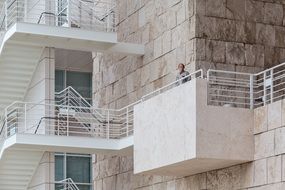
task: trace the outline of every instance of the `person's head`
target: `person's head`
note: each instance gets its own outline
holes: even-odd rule
[[[185,70],[185,65],[183,63],[179,63],[181,64],[178,64],[178,68],[180,74],[181,73]]]

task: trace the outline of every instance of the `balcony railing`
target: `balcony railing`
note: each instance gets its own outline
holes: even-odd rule
[[[40,0],[36,1],[14,0],[6,0],[1,10],[0,19],[0,30],[6,30],[10,27],[17,22],[22,22],[40,24],[48,25],[53,26],[70,27],[79,28],[90,30],[110,32],[115,32],[116,20],[116,15],[115,11],[116,5],[114,0],[93,0],[89,1],[85,0]]]
[[[281,64],[261,72],[255,74],[247,73],[236,72],[216,70],[208,70],[207,74],[208,86],[208,104],[212,105],[225,106],[225,105],[235,107],[249,108],[253,109],[285,98],[285,63]]]
[[[42,104],[29,103],[21,102],[16,102],[5,109],[6,116],[5,119],[6,120],[3,132],[3,136],[6,138],[18,133],[23,134],[46,135],[63,136],[97,137],[111,139],[117,139],[129,136],[133,134],[133,105],[120,109],[121,110],[101,109],[96,109],[88,107],[69,106]]]
[[[5,116],[1,123],[2,127],[0,132],[1,142],[6,138],[18,133],[24,133],[38,135],[73,136],[99,137],[109,139],[117,139],[133,135],[134,106],[166,91],[181,85],[183,81],[189,81],[199,78],[203,78],[203,70],[198,70],[179,80],[171,83],[142,97],[140,100],[121,109],[99,109],[92,106],[81,96],[75,90],[70,87],[61,92],[56,94],[56,104],[41,104],[21,102],[16,102],[6,108],[5,112]],[[285,98],[285,63],[279,65],[256,74],[216,70],[208,70],[207,76],[208,90],[207,88],[208,105],[237,107],[244,108],[253,109]]]

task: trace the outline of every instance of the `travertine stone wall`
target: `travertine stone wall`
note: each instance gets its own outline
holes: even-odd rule
[[[285,45],[284,36],[285,32],[284,7],[284,1],[280,0],[196,0],[196,30],[195,37],[197,37],[197,45],[199,52],[197,49],[197,67],[223,69],[230,69],[238,71],[254,71],[277,64],[285,58]]]
[[[181,62],[187,64],[187,70],[192,71],[199,68],[214,68],[248,72],[257,71],[274,65],[285,58],[285,0],[118,0],[118,37],[120,41],[139,43],[144,44],[146,48],[146,54],[142,57],[135,57],[113,54],[93,54],[94,61],[93,74],[93,95],[94,105],[99,107],[120,108],[139,99],[143,95],[174,80],[176,72],[176,65]],[[285,166],[282,165],[285,140],[285,130],[280,125],[278,117],[273,113],[284,108],[280,102],[267,107],[260,108],[256,111],[255,138],[256,153],[254,162],[192,176],[180,178],[157,176],[145,176],[133,175],[133,157],[113,157],[98,155],[93,155],[94,175],[94,185],[96,190],[127,190],[134,189],[147,190],[168,189],[174,190],[195,189],[199,190],[206,189],[226,190],[241,189],[260,190],[269,189],[280,190],[285,188],[281,181],[285,181]]]
[[[254,112],[255,153],[253,162],[218,170],[211,171],[191,176],[187,176],[180,178],[161,176],[149,176],[133,175],[132,157],[113,157],[109,158],[101,155],[94,156],[94,186],[96,190],[131,190],[135,189],[140,190],[204,190],[279,190],[285,190],[285,115],[285,99],[257,109]]]

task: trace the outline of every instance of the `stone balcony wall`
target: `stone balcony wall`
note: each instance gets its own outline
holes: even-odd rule
[[[96,190],[154,190],[186,190],[190,189],[201,190],[261,190],[281,190],[285,189],[285,116],[285,101],[283,100],[254,110],[255,153],[253,162],[251,162],[223,169],[211,171],[195,175],[183,177],[152,176],[142,175],[133,175],[133,160],[132,156],[126,157],[110,157],[99,155],[94,158],[94,182]]]

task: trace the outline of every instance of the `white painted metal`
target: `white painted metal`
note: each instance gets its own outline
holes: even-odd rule
[[[182,82],[183,80],[184,82],[186,78],[187,80],[187,82],[192,80],[193,79],[199,78],[203,78],[203,70],[201,69],[196,71],[195,71],[184,77],[171,83],[164,86],[150,93],[143,96],[141,100],[143,101],[152,98],[154,96],[158,95],[162,93],[175,87],[180,85]]]
[[[0,158],[0,190],[26,190],[29,183],[43,155],[43,151],[36,151],[22,150],[14,149],[10,149],[5,151],[5,152]]]
[[[6,44],[2,49],[0,56],[0,99],[0,112],[4,113],[3,112],[4,108],[8,105],[15,101],[22,100],[27,89],[27,87],[30,81],[34,71],[37,65],[43,49],[40,47],[34,47],[24,46],[17,44],[13,43],[11,44]],[[25,61],[25,63],[22,62]]]
[[[112,0],[95,0],[91,1],[73,0],[39,0],[34,2],[22,0],[6,0],[2,9],[0,17],[1,29],[5,30],[10,27],[17,22],[23,22],[47,25],[51,26],[68,27],[78,28],[91,30],[98,31],[111,32],[115,32],[116,28],[116,1]]]
[[[251,108],[251,109],[277,101],[285,98],[285,63],[283,63],[278,65],[261,72],[254,74],[250,73],[234,72],[228,71],[214,70],[210,69],[207,73],[208,83],[208,99],[210,105],[230,105],[236,107]]]

